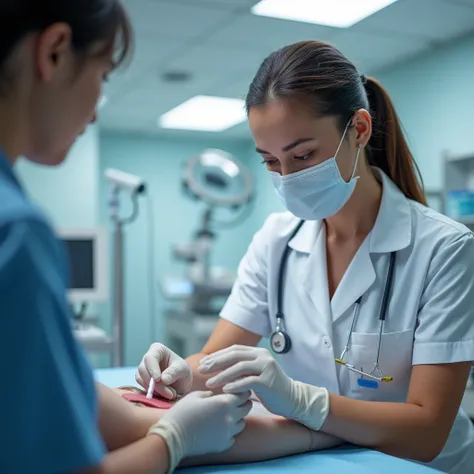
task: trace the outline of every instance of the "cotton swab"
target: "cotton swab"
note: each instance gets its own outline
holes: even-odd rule
[[[148,399],[152,399],[153,397],[155,386],[155,381],[152,377],[150,380],[150,381],[146,397]]]

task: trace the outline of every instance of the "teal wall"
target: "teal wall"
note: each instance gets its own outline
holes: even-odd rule
[[[55,168],[50,168],[39,166],[21,159],[15,167],[20,180],[30,196],[36,201],[57,227],[95,227],[98,223],[98,186],[99,178],[98,174],[99,166],[98,129],[93,126],[76,142],[67,159],[62,165]]]
[[[153,340],[164,341],[163,309],[165,304],[160,295],[157,279],[169,274],[184,275],[185,267],[172,259],[171,249],[172,243],[189,241],[200,222],[203,205],[188,198],[181,191],[180,180],[184,163],[193,155],[208,147],[220,148],[235,155],[247,164],[255,177],[260,173],[260,160],[253,154],[248,141],[190,140],[179,140],[108,134],[103,134],[100,141],[100,177],[106,168],[113,167],[145,178],[149,187],[148,196],[140,201],[140,214],[138,220],[126,228],[125,260],[126,278],[126,362],[135,365]],[[245,223],[233,229],[219,232],[214,254],[214,264],[235,269],[246,250],[252,236],[264,219],[259,195],[255,211]],[[109,189],[105,180],[101,178],[99,184],[100,221],[106,225],[108,221],[106,204]],[[152,251],[149,244],[150,228],[150,201],[152,205],[154,235]],[[150,286],[150,262],[154,257],[156,276]],[[155,335],[152,330],[151,317],[156,317]],[[129,203],[124,199],[124,213],[130,209]]]
[[[422,173],[427,188],[440,190],[443,185],[443,153],[447,151],[454,154],[462,154],[474,151],[474,113],[474,35],[443,47],[438,48],[429,54],[414,59],[389,71],[376,75],[387,88],[393,99],[407,133],[413,151]]]

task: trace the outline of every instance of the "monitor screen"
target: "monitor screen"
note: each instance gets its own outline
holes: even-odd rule
[[[62,240],[64,241],[68,254],[70,269],[70,289],[81,290],[93,290],[96,286],[94,264],[95,252],[94,248],[96,240],[84,238],[68,239],[67,238]]]

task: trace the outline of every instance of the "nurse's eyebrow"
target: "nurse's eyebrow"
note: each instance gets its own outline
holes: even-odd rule
[[[282,148],[282,152],[287,152],[301,144],[310,141],[314,140],[314,138],[301,138],[296,140]],[[270,154],[270,153],[257,147],[255,152],[262,154]]]

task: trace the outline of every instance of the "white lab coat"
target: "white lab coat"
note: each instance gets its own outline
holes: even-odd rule
[[[378,170],[383,186],[383,195],[380,210],[374,227],[361,246],[342,279],[333,297],[329,299],[325,250],[325,227],[321,221],[307,221],[295,237],[288,241],[299,220],[289,213],[272,214],[255,236],[239,267],[238,276],[231,295],[221,313],[222,318],[264,337],[269,336],[276,326],[277,285],[281,257],[287,242],[292,250],[289,254],[284,284],[284,299],[283,306],[287,331],[292,341],[292,351],[277,358],[289,377],[324,388],[333,393],[364,400],[404,402],[407,395],[412,365],[445,363],[474,360],[474,235],[465,227],[434,211],[406,198],[384,173]],[[355,301],[362,295],[359,317],[352,336],[351,349],[345,358],[349,363],[370,372],[376,357],[380,307],[387,274],[390,255],[394,250],[397,254],[393,284],[381,346],[380,366],[384,373],[393,377],[392,383],[380,384],[379,389],[362,388],[357,385],[358,375],[334,362],[344,348],[352,321]],[[460,409],[449,439],[443,451],[431,465],[443,471],[457,474],[474,473],[474,429],[464,411]]]

